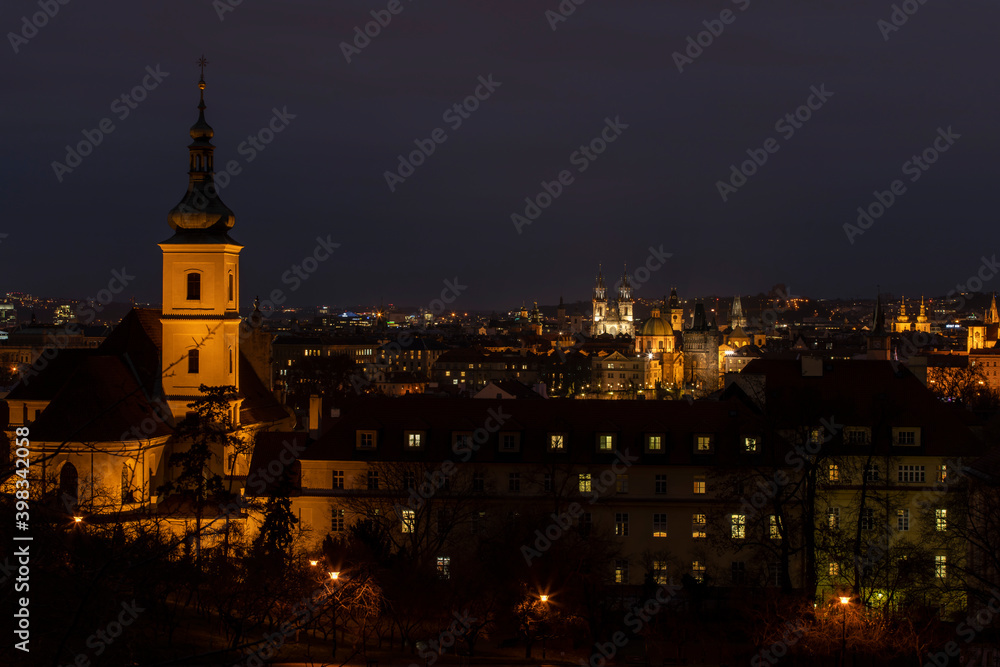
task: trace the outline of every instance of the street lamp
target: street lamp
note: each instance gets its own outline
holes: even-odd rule
[[[542,629],[542,648],[543,654],[541,659],[546,660],[546,642],[548,629],[546,619],[547,621],[548,604],[549,596],[546,594],[539,594],[539,599],[543,606],[543,616],[541,625]]]
[[[846,628],[847,606],[849,603],[851,598],[848,596],[840,596],[839,599],[843,609],[842,629],[842,639],[841,664],[842,667],[846,664]]]

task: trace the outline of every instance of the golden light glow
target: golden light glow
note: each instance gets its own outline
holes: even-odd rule
[[[83,517],[79,516],[74,516],[73,518],[75,523],[80,523],[83,521]]]
[[[540,595],[540,601],[544,603],[546,603],[548,600],[549,596],[544,594]]]
[[[841,604],[845,605],[849,603],[850,601],[850,597],[844,596],[840,596],[839,599],[841,603]]]
[[[338,571],[332,571],[334,572],[329,572],[329,575],[332,580],[338,580],[339,578],[340,572]]]
[[[318,560],[310,560],[309,562],[311,566],[317,566],[318,564]]]

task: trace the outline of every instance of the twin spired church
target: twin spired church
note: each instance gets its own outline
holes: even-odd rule
[[[239,259],[243,247],[229,235],[236,219],[219,197],[214,184],[213,129],[205,120],[204,80],[200,81],[199,119],[190,129],[188,188],[183,198],[167,216],[174,235],[162,242],[162,310],[133,308],[98,348],[90,350],[58,350],[41,373],[26,377],[7,395],[9,437],[17,427],[29,426],[33,474],[41,477],[42,494],[58,495],[65,510],[82,514],[110,509],[155,511],[160,501],[155,489],[176,477],[168,462],[176,443],[172,437],[175,424],[187,414],[191,402],[201,397],[199,386],[234,386],[238,389],[228,408],[243,442],[252,442],[255,432],[290,426],[292,420],[261,378],[269,378],[269,345],[257,311],[248,323],[239,318],[240,291]],[[253,447],[214,452],[212,467],[240,489],[248,469]],[[265,352],[246,355],[240,346]]]

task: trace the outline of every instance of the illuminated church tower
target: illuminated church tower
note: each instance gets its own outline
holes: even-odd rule
[[[162,381],[164,394],[175,417],[182,418],[189,409],[188,404],[200,396],[199,386],[239,385],[239,254],[243,247],[228,235],[235,222],[234,214],[219,198],[214,181],[213,146],[211,142],[214,132],[205,120],[204,83],[202,68],[198,121],[189,129],[192,142],[189,146],[189,182],[187,192],[167,217],[175,235],[158,245],[163,251],[162,302]],[[238,418],[239,406],[236,400],[231,410],[234,424]]]

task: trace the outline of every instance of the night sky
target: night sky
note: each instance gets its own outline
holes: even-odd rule
[[[455,277],[464,288],[454,305],[461,310],[588,299],[599,261],[609,276],[644,265],[652,247],[672,255],[634,294],[655,297],[676,286],[682,296],[765,292],[779,281],[808,296],[874,296],[876,286],[905,296],[941,295],[966,282],[996,251],[998,25],[1000,10],[994,2],[906,1],[906,23],[891,31],[892,2],[734,0],[658,2],[587,0],[552,28],[560,2],[399,0],[400,12],[348,63],[341,48],[390,1],[286,2],[215,0],[156,2],[69,1],[36,32],[21,21],[40,11],[38,1],[7,0],[0,9],[4,54],[3,240],[0,244],[0,286],[41,295],[82,298],[96,294],[123,266],[133,278],[118,300],[160,301],[160,243],[171,235],[166,215],[186,191],[188,128],[197,119],[197,58],[207,56],[207,120],[215,129],[216,171],[234,159],[241,170],[221,192],[237,218],[232,236],[242,244],[242,304],[281,288],[291,305],[428,304]],[[851,244],[844,227],[898,178],[906,191]],[[519,234],[511,218],[566,169],[573,182]],[[446,140],[391,192],[385,175],[439,127]],[[313,253],[319,236],[341,245],[294,292],[281,275]],[[777,150],[724,202],[717,185],[770,139]],[[71,172],[55,173],[54,165],[107,117],[115,128]],[[949,128],[958,136],[926,171],[903,166]],[[608,127],[606,119],[624,124],[596,160],[572,155]],[[777,122],[809,101],[812,87],[832,92],[798,128]],[[244,142],[272,122],[275,108],[293,116],[261,151]],[[722,32],[680,71],[675,56],[708,27]],[[444,113],[477,91],[485,98],[467,118]],[[150,88],[133,110],[120,100],[145,79]],[[500,82],[488,95],[479,78]]]

